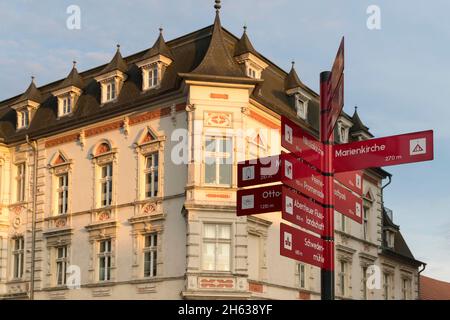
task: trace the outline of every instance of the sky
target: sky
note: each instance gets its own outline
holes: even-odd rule
[[[345,111],[351,115],[356,105],[363,121],[376,137],[433,129],[435,136],[435,161],[384,168],[394,175],[392,182],[386,189],[384,203],[394,211],[394,222],[400,225],[401,231],[416,259],[426,262],[427,267],[423,274],[450,282],[450,189],[448,167],[450,160],[450,105],[450,44],[450,2],[446,0],[421,1],[417,0],[341,0],[223,0],[221,14],[222,26],[241,37],[243,24],[248,26],[248,34],[256,50],[288,72],[292,61],[296,60],[296,68],[302,81],[314,90],[319,91],[319,73],[331,68],[341,37],[345,36],[346,46]],[[212,24],[214,17],[213,0],[137,0],[133,1],[103,0],[94,1],[80,0],[18,0],[12,1],[0,0],[0,101],[19,94],[28,87],[31,75],[35,75],[38,86],[63,78],[69,73],[74,58],[77,62],[78,71],[83,71],[109,62],[115,51],[117,42],[121,44],[121,53],[126,56],[151,47],[157,36],[159,27],[163,27],[167,41]],[[80,7],[81,29],[67,29],[67,9],[71,4]],[[370,30],[367,26],[369,5],[376,5],[380,10],[381,29]]]

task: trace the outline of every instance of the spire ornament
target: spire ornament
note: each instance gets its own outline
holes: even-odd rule
[[[214,8],[215,8],[217,13],[219,13],[219,12],[221,8],[221,0],[215,0],[215,3]]]

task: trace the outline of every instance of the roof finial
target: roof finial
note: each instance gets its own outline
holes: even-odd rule
[[[215,0],[215,4],[214,8],[215,8],[217,13],[219,13],[219,12],[221,8],[221,0]]]
[[[355,108],[355,112],[357,112],[358,106],[353,107]]]
[[[291,61],[292,67],[293,69],[295,66],[295,61],[293,60]]]
[[[116,47],[117,47],[117,51],[120,51],[120,44],[117,44]]]
[[[35,77],[33,74],[31,77],[31,82],[34,83],[35,81]]]
[[[71,61],[73,62],[73,68],[77,68],[76,67],[77,62],[75,60]]]
[[[246,22],[243,27],[244,31],[245,34],[247,31],[247,27],[248,29]]]
[[[161,36],[163,34],[163,30],[164,30],[162,26],[161,27],[160,25],[159,30]]]

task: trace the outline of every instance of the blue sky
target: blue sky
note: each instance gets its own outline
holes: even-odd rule
[[[450,281],[450,194],[448,166],[450,162],[450,105],[450,61],[450,22],[448,15],[450,4],[447,0],[419,1],[408,0],[348,0],[344,1],[320,0],[224,0],[221,16],[224,27],[240,37],[244,23],[248,25],[248,33],[256,49],[285,70],[289,70],[291,60],[295,59],[298,73],[303,82],[318,92],[319,72],[330,68],[342,34],[346,36],[346,83],[345,110],[352,115],[355,104],[359,107],[359,114],[374,135],[383,136],[430,129],[435,129],[435,158],[433,162],[414,164],[387,168],[393,175],[393,183],[386,189],[385,204],[394,211],[394,221],[401,226],[401,230],[416,258],[429,263],[424,274]],[[78,69],[82,71],[109,62],[114,52],[116,43],[120,43],[123,55],[128,55],[150,47],[156,39],[159,26],[164,26],[165,39],[169,40],[211,24],[214,17],[213,0],[146,0],[124,1],[105,0],[93,1],[72,0],[68,1],[0,0],[0,100],[22,93],[28,86],[32,73],[40,85],[65,77],[70,70],[72,59],[78,60]],[[67,7],[74,4],[81,8],[81,30],[66,29]],[[381,30],[369,30],[366,26],[368,5],[378,5],[381,10]]]

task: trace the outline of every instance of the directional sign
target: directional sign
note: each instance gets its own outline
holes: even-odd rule
[[[281,211],[281,203],[282,185],[275,185],[271,186],[249,189],[243,189],[237,191],[237,216],[245,216],[255,214],[259,214],[272,212]]]
[[[328,138],[332,132],[341,113],[344,106],[344,75],[343,73],[336,89],[330,98],[329,105],[330,109],[327,119],[327,125],[326,123],[327,128]]]
[[[252,186],[274,182],[277,182],[281,180],[281,176],[279,168],[280,162],[279,155],[273,156],[240,162],[238,165],[238,187],[243,187]]]
[[[336,173],[334,176],[335,180],[338,181],[346,187],[361,196],[363,192],[363,172],[361,171],[352,171],[350,172],[346,172]]]
[[[306,229],[322,235],[324,234],[324,208],[320,205],[301,195],[287,187],[283,186],[282,189],[282,218],[294,224]]]
[[[335,172],[355,171],[354,170],[394,165],[433,160],[434,155],[433,142],[433,130],[373,139],[345,144],[335,145],[333,153],[334,166]]]
[[[344,65],[345,61],[344,57],[344,52],[345,44],[344,37],[342,37],[340,45],[331,71],[330,88],[330,94],[333,95],[337,88],[344,70]]]
[[[290,258],[322,268],[324,265],[324,251],[325,249],[323,240],[317,237],[282,223],[280,225],[280,255]]]
[[[325,131],[326,137],[322,137],[322,140],[326,139],[330,136],[334,129],[337,120],[339,116],[342,111],[344,104],[344,73],[343,75],[344,67],[344,36],[342,39],[332,68],[328,93],[328,100],[326,105],[321,107],[325,109],[321,111],[327,111],[325,123],[326,129]]]
[[[362,224],[362,218],[363,202],[362,198],[354,194],[350,191],[335,182],[334,185],[334,206],[335,210],[344,215],[361,224]]]
[[[281,122],[282,138],[281,145],[289,151],[293,153],[297,156],[320,170],[322,169],[322,164],[324,153],[323,144],[295,123],[283,116],[282,115]]]
[[[324,188],[323,176],[307,164],[297,159],[290,154],[282,154],[281,169],[281,175],[282,173],[281,182],[284,184],[321,203],[324,201],[324,195],[323,186]]]

